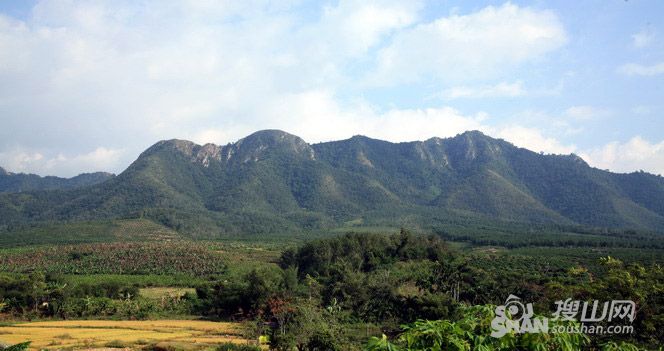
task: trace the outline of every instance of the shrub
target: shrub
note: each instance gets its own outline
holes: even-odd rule
[[[230,343],[225,343],[218,346],[216,350],[219,351],[260,351],[261,349],[260,347],[252,345],[240,344],[231,343],[229,342]]]

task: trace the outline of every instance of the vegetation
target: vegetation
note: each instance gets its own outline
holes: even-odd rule
[[[225,269],[225,264],[220,255],[207,249],[204,245],[189,243],[111,243],[53,246],[16,249],[8,252],[0,258],[0,271],[22,273],[34,271],[43,271],[48,273],[69,274],[185,274],[202,276],[222,273]]]
[[[78,333],[99,323],[91,346],[161,347],[163,338],[176,339],[180,346],[195,342],[219,346],[221,350],[252,350],[260,344],[279,350],[426,350],[439,348],[457,350],[567,350],[654,350],[664,339],[664,278],[662,249],[626,247],[586,247],[510,245],[475,247],[472,243],[444,242],[439,235],[425,236],[402,230],[396,234],[354,233],[315,239],[294,246],[289,242],[252,243],[248,241],[222,242],[189,242],[185,241],[71,244],[7,248],[0,250],[0,311],[6,319],[18,321],[52,319],[47,324],[9,325],[0,327],[0,340],[11,344],[31,340],[34,347],[60,348],[87,343]],[[607,335],[566,333],[537,335],[512,333],[501,339],[489,337],[495,306],[502,305],[511,293],[534,305],[537,314],[550,315],[555,309],[555,301],[571,298],[583,301],[623,299],[635,301],[638,307],[633,334]],[[190,320],[195,317],[243,324],[237,331],[202,334],[156,323],[171,323],[182,317],[181,327],[194,328]],[[131,333],[117,334],[114,328],[131,328]],[[47,345],[55,337],[55,344]]]
[[[144,242],[149,241],[170,241],[178,239],[179,235],[174,231],[164,226],[145,219],[126,219],[124,220],[108,220],[89,222],[80,222],[57,224],[50,224],[42,226],[28,226],[0,235],[0,246],[5,247],[19,247],[29,245],[97,243],[120,241]]]
[[[112,178],[114,175],[102,172],[90,173],[84,173],[72,178],[61,178],[52,176],[42,177],[34,174],[14,173],[10,173],[0,167],[0,193],[19,192],[41,190],[64,189],[69,189],[93,185],[100,183]]]
[[[468,132],[452,138],[395,144],[358,136],[347,140],[310,145],[294,135],[272,130],[257,132],[235,143],[224,146],[201,146],[182,140],[162,141],[149,148],[123,173],[98,184],[70,189],[26,191],[0,194],[0,237],[10,237],[6,242],[30,241],[28,234],[46,226],[131,219],[149,220],[189,238],[214,239],[264,234],[321,232],[344,226],[405,226],[427,230],[434,229],[460,240],[488,240],[486,233],[494,222],[501,222],[526,236],[517,244],[538,245],[553,239],[551,235],[526,241],[534,224],[543,232],[560,236],[559,243],[615,247],[640,241],[653,242],[651,232],[663,232],[664,225],[664,178],[644,173],[616,174],[592,168],[577,156],[541,155],[476,132]],[[486,235],[472,236],[474,228]]]
[[[480,306],[464,307],[459,310],[459,320],[454,321],[442,320],[432,321],[420,320],[405,326],[394,345],[384,336],[380,338],[374,337],[370,339],[364,350],[371,351],[401,350],[406,351],[435,350],[452,350],[456,351],[477,350],[497,351],[520,350],[550,350],[573,351],[589,346],[590,340],[585,334],[564,333],[560,334],[519,334],[511,333],[500,338],[487,337],[491,332],[491,321],[494,316],[494,306]],[[566,324],[575,324],[567,322]]]

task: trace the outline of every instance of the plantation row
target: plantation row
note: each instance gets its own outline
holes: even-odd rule
[[[218,274],[225,271],[226,265],[221,254],[211,251],[203,245],[194,243],[174,242],[176,243],[111,243],[89,244],[17,249],[0,252],[0,271],[16,273],[38,271],[63,274],[180,274],[201,275]]]

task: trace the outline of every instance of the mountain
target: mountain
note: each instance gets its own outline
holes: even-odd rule
[[[63,178],[51,176],[42,177],[34,174],[16,173],[11,173],[0,167],[0,193],[19,192],[41,190],[68,189],[93,185],[103,182],[113,177],[113,174],[103,172],[85,173],[79,175],[71,178]]]
[[[544,155],[520,148],[500,139],[495,139],[476,131],[467,132],[448,139],[434,138],[424,141],[394,143],[358,136],[346,140],[311,144],[296,136],[277,130],[263,130],[228,145],[200,145],[184,140],[160,141],[146,150],[121,174],[97,185],[67,190],[33,191],[0,195],[0,227],[7,231],[30,224],[128,218],[147,218],[190,236],[210,238],[251,233],[280,233],[354,226],[409,226],[430,227],[440,223],[452,222],[479,225],[496,221],[542,225],[626,228],[664,232],[664,178],[646,173],[617,174],[593,168],[576,155]]]

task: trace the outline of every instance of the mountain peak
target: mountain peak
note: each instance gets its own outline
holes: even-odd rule
[[[189,157],[193,156],[195,149],[200,146],[188,140],[174,139],[167,140],[162,140],[156,143],[146,150],[143,154],[150,154],[157,151],[167,149],[175,150],[180,152]]]
[[[0,167],[0,175],[9,175],[9,174],[4,168]]]
[[[488,136],[479,131],[475,130],[465,132],[448,139],[440,141],[446,143],[449,147],[449,152],[452,164],[459,165],[463,164],[468,165],[476,160],[488,161],[496,158],[501,154],[503,145],[498,140]]]
[[[296,140],[299,141],[304,142],[301,138],[295,135],[286,132],[281,130],[273,129],[268,129],[255,132],[238,141],[237,144],[249,141],[258,140],[266,142],[277,142],[292,141]]]
[[[255,132],[244,138],[239,140],[233,145],[239,152],[250,153],[244,159],[252,159],[256,160],[260,158],[259,155],[268,149],[279,149],[297,154],[304,154],[307,158],[314,159],[314,152],[310,145],[298,136],[279,130],[263,130]]]
[[[468,139],[477,140],[485,139],[486,140],[495,140],[495,139],[485,134],[478,130],[473,130],[469,131],[466,131],[462,133],[456,135],[454,138],[461,137]]]

